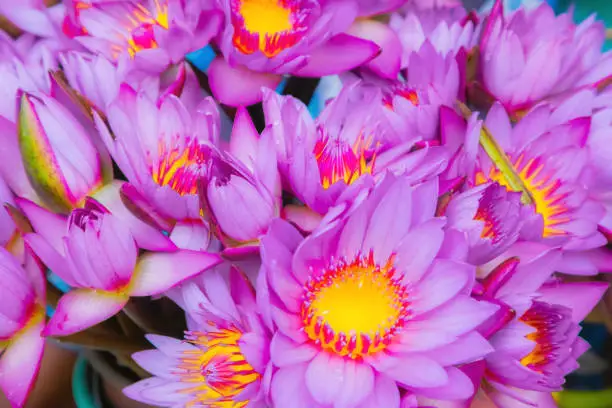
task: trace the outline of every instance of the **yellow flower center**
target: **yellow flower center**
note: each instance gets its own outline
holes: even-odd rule
[[[306,284],[301,311],[305,331],[309,338],[326,350],[342,356],[356,358],[371,355],[385,349],[390,343],[409,315],[408,289],[395,278],[391,259],[382,267],[375,264],[372,254],[367,258],[360,258],[350,263],[341,262],[325,271],[322,275],[310,279]]]
[[[374,167],[376,155],[373,153],[371,159],[366,158],[372,140],[365,140],[360,136],[352,146],[345,141],[339,138],[332,138],[324,133],[317,141],[314,148],[314,153],[319,169],[322,186],[327,189],[337,182],[342,181],[348,185],[352,184],[363,174],[372,174]]]
[[[291,22],[291,10],[287,8],[277,0],[242,0],[240,6],[239,11],[244,19],[244,26],[249,32],[270,35],[277,34],[290,30],[294,27]],[[260,41],[264,40],[266,36],[260,36]]]
[[[229,328],[207,333],[193,333],[186,338],[199,349],[183,353],[182,362],[179,366],[182,371],[182,382],[192,383],[193,387],[186,388],[182,392],[193,395],[194,398],[185,405],[187,408],[204,406],[212,408],[242,408],[247,406],[250,401],[240,399],[239,394],[250,384],[262,378],[246,360],[240,349],[238,343],[243,333],[235,328]]]
[[[157,165],[152,167],[152,177],[154,182],[160,186],[168,186],[181,195],[193,195],[197,194],[197,180],[201,173],[201,169],[206,159],[206,154],[196,140],[181,147],[173,146],[169,146],[162,142],[158,143],[158,158]]]
[[[544,223],[543,237],[561,236],[567,233],[558,226],[569,221],[568,211],[564,201],[568,194],[560,194],[558,191],[561,186],[561,181],[552,178],[550,174],[546,172],[545,165],[541,158],[530,159],[526,160],[523,153],[513,163],[513,167],[533,199],[536,211],[542,216]],[[488,179],[481,173],[477,174],[476,179],[476,184],[481,184],[490,180],[495,181],[509,190],[507,191],[513,191],[503,175],[497,168],[493,167],[489,174]]]
[[[155,39],[154,28],[156,26],[167,30],[169,26],[168,6],[165,0],[154,0],[154,5],[149,9],[141,4],[136,5],[130,14],[126,15],[126,28],[130,34],[127,38],[128,48],[127,50],[132,57],[138,52],[147,49],[157,48],[158,45]],[[122,51],[118,48],[116,52]]]

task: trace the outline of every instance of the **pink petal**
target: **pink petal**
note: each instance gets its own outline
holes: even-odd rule
[[[179,250],[179,251],[168,253],[148,253],[141,256],[137,263],[130,286],[130,296],[150,296],[159,294],[171,288],[185,280],[213,267],[222,262],[221,257],[217,254],[187,250]]]
[[[415,290],[414,298],[411,298],[412,304],[411,309],[418,313],[423,313],[431,310],[447,302],[473,282],[475,275],[475,269],[473,266],[449,260],[443,260],[439,259],[434,262],[431,269]]]
[[[263,87],[275,90],[282,78],[280,75],[276,75],[251,71],[244,67],[232,67],[227,63],[223,57],[217,57],[211,64],[208,71],[209,84],[213,95],[220,103],[233,107],[246,106],[259,102],[263,96],[261,89]]]
[[[383,78],[396,79],[400,69],[402,50],[402,44],[396,33],[387,25],[377,21],[371,20],[358,20],[353,23],[347,33],[363,39],[372,41],[378,45],[382,51],[377,57],[366,63],[366,67],[370,68],[374,72]]]
[[[369,61],[380,53],[380,47],[375,43],[371,41],[361,39],[347,34],[338,34],[330,39],[329,41],[313,51],[310,56],[305,66],[292,73],[297,76],[316,77],[337,74],[357,67]]]
[[[140,248],[152,251],[171,251],[176,249],[176,247],[169,238],[164,235],[160,230],[143,221],[134,215],[126,206],[122,201],[120,193],[121,186],[125,183],[114,181],[99,190],[92,196],[103,205],[116,217],[126,224],[137,244]]]
[[[176,377],[177,366],[179,363],[179,359],[172,358],[157,350],[147,350],[138,352],[132,354],[133,360],[144,369],[155,376],[170,379]]]
[[[442,245],[444,238],[444,233],[442,229],[444,225],[444,220],[440,219],[434,219],[424,223],[413,229],[403,238],[402,243],[396,248],[397,258],[395,264],[397,269],[405,273],[406,279],[412,282],[418,282],[431,264]]]
[[[211,233],[208,228],[204,223],[197,221],[193,222],[189,220],[184,222],[179,222],[174,226],[170,235],[171,242],[177,247],[183,249],[187,249],[197,251],[203,251],[207,249],[210,243],[211,237]]]
[[[314,399],[321,404],[332,404],[335,400],[342,389],[346,380],[345,375],[345,362],[344,358],[325,352],[319,352],[313,360],[309,364],[305,374],[306,385]]]
[[[244,107],[239,107],[234,118],[234,122],[230,138],[229,149],[232,154],[246,165],[252,170],[253,169],[259,138],[259,134],[256,129],[248,112]]]
[[[422,388],[439,387],[444,385],[448,380],[448,376],[445,370],[436,362],[432,359],[421,355],[399,355],[394,359],[395,363],[389,367],[384,367],[382,370],[386,375],[405,386],[410,387],[418,387]],[[410,369],[405,368],[410,367]]]
[[[474,395],[475,388],[470,378],[459,369],[454,367],[447,368],[448,381],[443,386],[437,387],[419,389],[416,393],[429,398],[447,400],[462,400],[470,398]]]
[[[15,407],[23,407],[27,397],[37,377],[43,355],[44,343],[44,338],[40,335],[44,324],[42,316],[37,323],[27,326],[27,329],[17,335],[5,350],[0,358],[0,387],[11,404]]]
[[[352,359],[345,360],[344,374],[344,378],[341,390],[335,398],[334,404],[338,406],[356,406],[371,394],[374,386],[374,381],[375,375],[371,366],[365,362]]]
[[[198,349],[196,347],[187,342],[170,337],[160,335],[148,334],[146,336],[147,340],[168,357],[179,358],[187,352],[194,351]]]
[[[400,403],[400,393],[396,382],[385,375],[378,372],[375,377],[374,385],[371,394],[357,407],[359,408],[388,407],[398,407]]]
[[[305,362],[311,361],[318,352],[317,348],[309,343],[297,344],[287,337],[280,333],[276,333],[273,338],[270,346],[272,362],[278,367],[282,367],[289,366]]]
[[[306,364],[300,365],[295,365],[279,369],[274,375],[272,379],[271,390],[271,395],[273,406],[277,407],[306,408],[322,408],[311,396],[305,383]]]
[[[608,284],[603,282],[574,282],[567,283],[547,285],[543,287],[538,291],[541,296],[537,299],[544,302],[566,306],[572,310],[572,318],[574,322],[579,323],[589,314],[599,301],[608,288]]]
[[[86,289],[77,289],[69,292],[60,299],[54,314],[48,323],[43,332],[45,336],[66,336],[84,330],[97,324],[111,317],[120,311],[128,301],[129,296],[125,294]]]
[[[194,397],[188,393],[184,392],[185,389],[193,387],[193,384],[174,380],[169,380],[158,377],[152,377],[140,381],[130,386],[123,389],[123,393],[130,398],[137,401],[158,406],[172,407],[173,406],[183,406]]]
[[[67,220],[63,217],[45,209],[38,205],[28,200],[16,197],[15,202],[26,216],[32,225],[35,231],[40,235],[59,253],[63,253],[62,237],[66,235],[67,229]]]

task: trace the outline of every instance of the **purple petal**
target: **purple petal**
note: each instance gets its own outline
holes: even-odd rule
[[[321,404],[330,404],[334,403],[346,380],[345,375],[345,362],[344,358],[325,352],[319,352],[309,364],[305,374],[306,385],[311,394],[316,401]]]
[[[138,352],[132,354],[133,360],[144,369],[155,376],[161,377],[169,380],[176,377],[177,367],[180,363],[178,359],[172,358],[157,350],[146,350]]]
[[[137,263],[130,286],[130,296],[150,296],[159,294],[165,291],[187,279],[213,267],[222,262],[221,257],[217,254],[186,250],[178,250],[180,251],[169,253],[148,253],[141,256]]]
[[[474,385],[471,379],[459,369],[455,367],[449,367],[447,370],[448,380],[446,384],[440,387],[424,388],[419,389],[416,393],[433,399],[452,400],[462,400],[470,398],[474,395]]]
[[[41,236],[57,251],[63,253],[63,248],[62,237],[67,233],[67,220],[63,217],[47,210],[28,200],[16,197],[15,202],[27,217],[37,234]]]
[[[495,350],[493,348],[486,339],[476,332],[470,332],[452,343],[435,349],[425,354],[444,366],[448,366],[469,363],[482,358]]]
[[[442,229],[444,225],[444,220],[440,219],[432,219],[411,230],[403,239],[401,244],[396,248],[397,258],[395,265],[397,269],[404,272],[406,279],[412,282],[416,282],[420,280],[432,262],[441,247],[444,237],[444,233]]]
[[[360,408],[385,407],[398,407],[400,403],[400,393],[395,381],[394,381],[385,375],[380,373],[376,373],[375,379],[372,391],[368,397],[357,407]]]
[[[272,362],[278,367],[284,367],[311,361],[317,354],[319,350],[314,346],[309,343],[297,344],[287,337],[280,333],[276,333],[273,338],[270,346]]]
[[[263,336],[253,332],[242,334],[239,342],[240,350],[246,360],[257,372],[262,373],[264,372],[268,363],[270,356],[270,350],[269,339]]]
[[[55,312],[45,328],[44,333],[45,336],[66,336],[84,330],[97,324],[111,317],[120,311],[130,298],[124,294],[85,289],[77,289],[69,292],[60,299]]]
[[[411,297],[412,304],[411,309],[416,313],[423,313],[431,310],[447,302],[473,282],[475,275],[475,267],[470,265],[448,260],[436,260],[429,272],[419,284],[415,291],[414,297]]]
[[[381,77],[391,79],[396,79],[400,69],[402,50],[402,44],[396,33],[387,25],[377,21],[371,20],[357,20],[350,28],[348,33],[362,39],[372,41],[378,45],[381,49],[381,53],[376,57],[364,65]]]
[[[338,34],[330,39],[329,41],[313,51],[310,56],[306,65],[293,74],[297,76],[313,77],[317,77],[336,74],[355,68],[369,61],[380,53],[380,47],[374,42],[365,40],[346,34]]]
[[[410,387],[418,387],[422,388],[437,387],[443,386],[448,380],[447,372],[436,362],[432,359],[421,355],[409,355],[401,356],[395,357],[395,363],[389,367],[384,367],[383,372],[391,378],[405,386]],[[410,366],[410,370],[405,368]]]
[[[15,407],[23,407],[27,397],[37,377],[43,355],[44,343],[44,338],[40,335],[44,324],[43,317],[37,323],[29,325],[25,331],[19,333],[5,350],[0,358],[0,387],[11,404]]]
[[[373,390],[375,374],[371,366],[362,361],[358,361],[351,359],[345,359],[343,382],[340,392],[335,398],[334,403],[338,406],[355,406],[362,402],[365,398],[369,396]]]
[[[203,251],[207,249],[210,243],[211,234],[208,228],[204,223],[197,221],[194,222],[186,221],[184,222],[179,222],[174,226],[170,235],[171,242],[179,248],[197,251]]]
[[[259,139],[259,135],[253,123],[249,113],[244,107],[240,107],[237,111],[234,120],[232,131],[230,138],[229,149],[232,154],[246,165],[252,170],[254,165],[255,153],[257,149]]]
[[[198,349],[189,343],[170,337],[160,335],[148,334],[146,336],[147,340],[168,357],[177,358],[182,356],[186,353],[192,352]]]
[[[208,72],[208,76],[211,92],[220,103],[233,107],[246,106],[256,103],[262,100],[263,95],[261,91],[262,87],[268,88],[274,90],[278,85],[283,77],[276,75],[251,71],[244,67],[232,67],[226,62],[224,58],[220,57],[211,62]]]
[[[574,283],[551,284],[543,287],[538,291],[540,295],[538,300],[552,304],[562,305],[567,307],[572,310],[572,318],[574,322],[579,323],[589,314],[599,301],[608,288],[608,284],[603,282],[572,282]]]
[[[148,404],[153,404],[157,406],[167,406],[165,407],[182,406],[194,397],[189,393],[183,392],[187,388],[192,388],[194,384],[178,381],[171,381],[157,377],[153,377],[140,381],[123,389],[123,393],[131,399]]]
[[[271,390],[271,395],[273,406],[278,407],[305,408],[322,408],[311,396],[305,383],[306,364],[301,364],[279,369],[274,375],[272,379]]]

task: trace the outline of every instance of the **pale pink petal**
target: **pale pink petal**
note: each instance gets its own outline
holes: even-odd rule
[[[222,262],[221,257],[217,254],[187,250],[179,250],[179,251],[168,253],[148,253],[141,256],[137,263],[130,286],[130,296],[150,296],[159,294],[165,291],[187,279],[196,275],[217,265]]]
[[[69,292],[61,298],[53,315],[44,330],[44,336],[62,336],[69,335],[84,330],[97,324],[111,317],[120,311],[128,301],[129,296],[125,294],[99,291],[100,290],[77,289]]]

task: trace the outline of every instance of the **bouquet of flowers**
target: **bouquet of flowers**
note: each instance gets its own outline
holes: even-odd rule
[[[159,407],[340,408],[549,407],[588,344],[579,337],[580,323],[598,303],[608,287],[602,274],[612,271],[612,257],[607,247],[612,231],[612,54],[601,52],[606,28],[592,17],[577,25],[570,14],[556,15],[548,5],[506,13],[500,0],[487,13],[468,12],[453,1],[419,0],[2,0],[0,131],[0,330],[0,386],[14,407],[23,407],[36,378],[46,339],[97,351],[135,378],[122,392],[133,400]]]

